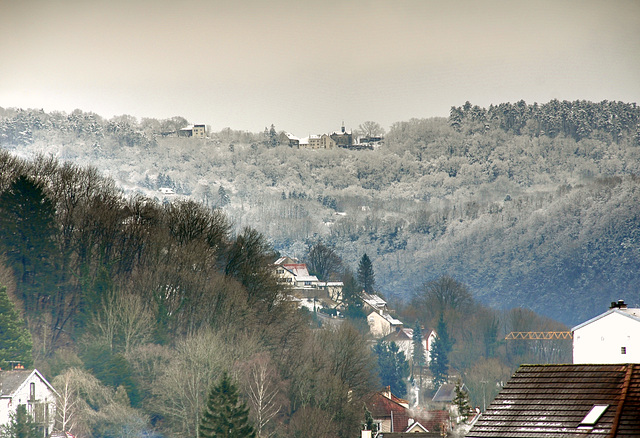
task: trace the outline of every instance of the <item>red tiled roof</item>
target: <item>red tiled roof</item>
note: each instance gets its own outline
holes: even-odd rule
[[[467,434],[468,438],[490,437],[494,438],[579,437],[640,437],[640,364],[618,364],[588,365],[522,365]],[[595,405],[607,405],[606,409],[593,425],[580,424]]]
[[[393,418],[393,432],[400,432],[406,430],[408,426],[408,421],[411,416],[409,414],[408,409],[397,402],[388,398],[381,393],[378,392],[373,394],[365,403],[367,408],[375,419],[380,419]],[[393,397],[397,399],[394,395]]]
[[[431,411],[427,411],[426,415],[418,416],[417,421],[431,432],[435,431],[440,429],[443,424],[448,425],[445,427],[448,427],[450,420],[449,412],[446,410],[433,410]]]

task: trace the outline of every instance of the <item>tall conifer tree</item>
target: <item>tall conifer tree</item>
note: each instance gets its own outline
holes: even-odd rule
[[[52,201],[46,196],[43,186],[24,175],[18,177],[7,190],[0,194],[0,252],[4,252],[10,265],[13,269],[22,291],[25,304],[25,308],[28,313],[34,313],[38,311],[38,305],[44,297],[48,297],[55,286],[53,263],[56,251],[53,239],[56,231],[55,226],[55,208]]]
[[[0,285],[0,367],[5,368],[8,361],[19,361],[26,367],[30,367],[32,360],[32,341],[31,336],[22,319],[15,309],[13,304],[9,299],[4,286]]]
[[[237,388],[227,373],[225,372],[217,384],[211,387],[206,406],[200,420],[199,433],[199,438],[255,438],[255,431],[248,418],[249,409],[247,408],[245,403],[239,400]]]
[[[374,292],[375,277],[373,268],[372,263],[369,257],[364,253],[359,263],[357,273],[358,281],[365,292],[370,294]]]
[[[422,331],[420,324],[416,320],[416,324],[413,330],[413,334],[412,341],[413,345],[412,362],[413,373],[414,379],[416,374],[422,376],[422,370],[426,365],[426,358],[422,341],[423,336]],[[419,371],[416,373],[416,369]]]
[[[436,330],[437,336],[432,346],[430,354],[431,358],[429,366],[433,376],[433,381],[436,388],[437,388],[442,384],[447,382],[448,378],[449,359],[448,356],[452,347],[448,332],[447,327],[442,314],[441,315]]]

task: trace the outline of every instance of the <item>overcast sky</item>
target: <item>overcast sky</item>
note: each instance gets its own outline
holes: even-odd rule
[[[226,127],[257,132],[271,124],[300,136],[337,130],[343,121],[349,130],[370,119],[388,128],[394,121],[448,115],[450,107],[467,101],[482,106],[523,99],[529,103],[568,99],[640,101],[640,1],[540,0],[453,1],[405,0],[354,1],[256,0],[209,1],[125,0],[0,0],[0,107],[42,108],[69,112],[77,108],[107,117],[124,114],[140,117],[168,118],[179,114],[191,122],[208,124],[216,131]]]

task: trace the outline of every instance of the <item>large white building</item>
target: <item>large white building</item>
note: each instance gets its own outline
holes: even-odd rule
[[[46,379],[36,370],[23,370],[0,371],[0,426],[7,425],[10,421],[11,415],[15,413],[19,405],[25,405],[28,412],[38,425],[43,437],[48,437],[54,427],[55,419],[55,409],[57,397],[56,391]]]
[[[573,328],[573,364],[603,364],[640,363],[640,308],[628,308],[624,301],[612,302],[608,311],[589,320]]]

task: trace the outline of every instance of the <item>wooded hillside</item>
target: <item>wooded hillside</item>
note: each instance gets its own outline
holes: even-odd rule
[[[109,120],[77,110],[70,114],[8,109],[0,111],[0,143],[16,155],[52,154],[60,159],[96,166],[99,173],[112,176],[124,191],[170,200],[183,195],[209,206],[221,206],[231,220],[230,228],[238,232],[248,224],[258,229],[280,252],[301,258],[317,239],[328,243],[352,267],[365,251],[374,263],[377,287],[384,295],[408,300],[422,283],[447,274],[465,283],[480,301],[498,308],[522,306],[573,325],[601,312],[609,302],[620,298],[633,305],[640,304],[637,267],[640,263],[638,179],[640,172],[640,109],[634,104],[618,102],[553,101],[542,105],[520,102],[483,108],[468,104],[452,108],[449,119],[414,119],[393,124],[380,147],[372,151],[293,149],[272,144],[264,135],[226,129],[203,140],[160,136],[187,123],[179,117],[162,121],[123,116]],[[170,187],[179,195],[162,195],[158,188]]]

